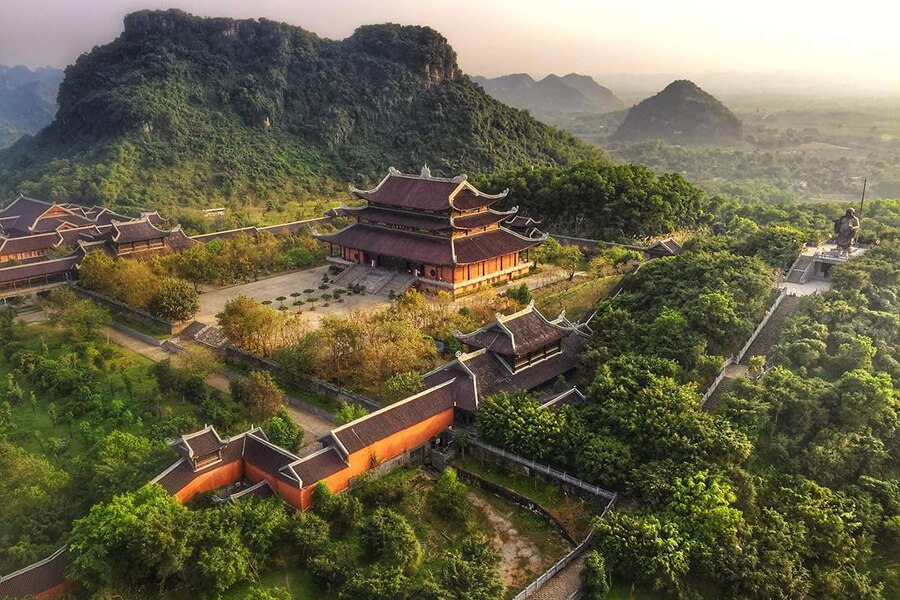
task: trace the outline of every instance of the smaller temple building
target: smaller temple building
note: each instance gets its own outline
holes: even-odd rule
[[[426,166],[419,175],[404,174],[392,168],[384,179],[371,190],[350,189],[356,197],[365,201],[364,205],[335,209],[334,214],[353,217],[357,222],[334,233],[317,235],[320,240],[331,244],[331,261],[346,266],[360,264],[414,274],[419,288],[449,292],[455,296],[487,284],[510,280],[524,275],[532,265],[528,251],[548,238],[534,227],[523,234],[504,227],[504,222],[517,214],[517,207],[504,211],[492,209],[492,205],[507,197],[508,190],[498,194],[485,194],[469,183],[464,174],[451,179],[432,177]]]
[[[86,253],[95,250],[102,250],[116,257],[130,257],[156,252],[181,251],[196,243],[178,227],[168,230],[160,228],[166,221],[156,212],[143,212],[139,218],[124,216],[103,207],[88,207],[71,204],[54,204],[31,198],[20,196],[0,212],[0,294],[4,297],[20,293],[42,291],[76,278],[76,269]]]

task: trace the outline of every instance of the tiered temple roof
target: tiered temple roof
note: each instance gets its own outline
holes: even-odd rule
[[[433,177],[425,167],[421,175],[404,174],[392,168],[384,179],[372,190],[351,189],[353,195],[367,202],[365,206],[336,208],[335,214],[355,217],[357,222],[337,232],[318,236],[322,241],[378,255],[395,257],[413,262],[447,266],[461,264],[473,264],[493,258],[523,251],[542,242],[547,236],[535,231],[530,235],[524,235],[505,228],[500,224],[517,213],[516,206],[504,212],[491,209],[491,205],[507,196],[508,190],[498,194],[487,194],[473,187],[464,175],[449,179]]]
[[[553,380],[576,367],[578,355],[583,349],[589,334],[585,327],[569,322],[563,314],[553,321],[548,320],[531,304],[524,309],[510,315],[498,315],[495,321],[469,334],[454,333],[454,337],[469,348],[470,352],[459,352],[454,360],[427,374],[424,379],[426,387],[453,380],[452,388],[456,407],[471,412],[478,410],[481,400],[496,393],[529,390]],[[536,352],[541,353],[538,359],[516,369],[516,359]]]

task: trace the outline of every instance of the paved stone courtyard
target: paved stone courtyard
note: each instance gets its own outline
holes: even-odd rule
[[[194,319],[207,324],[216,324],[216,315],[223,309],[227,301],[239,295],[244,295],[262,302],[268,300],[273,302],[271,306],[278,307],[279,303],[274,300],[281,295],[286,297],[284,304],[294,313],[298,307],[292,306],[294,299],[289,294],[309,289],[316,291],[309,295],[316,296],[333,292],[334,286],[328,290],[318,290],[323,275],[329,271],[327,265],[316,268],[292,272],[249,283],[219,288],[206,288],[200,296],[200,308]],[[337,314],[360,308],[369,308],[387,305],[389,301],[385,296],[369,294],[363,295],[345,294],[343,304],[332,300],[329,307],[324,307],[321,301],[315,303],[316,311],[310,311],[307,305],[302,306],[303,313],[314,327],[323,316]]]

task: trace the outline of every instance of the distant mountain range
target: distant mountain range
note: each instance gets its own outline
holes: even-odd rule
[[[476,76],[471,79],[483,87],[490,95],[504,103],[517,108],[528,110],[536,114],[573,113],[605,113],[624,109],[625,105],[611,90],[599,84],[589,76],[572,73],[564,76],[550,75],[538,81],[523,72],[492,78]]]
[[[11,67],[0,64],[0,148],[8,146],[25,134],[34,134],[52,121],[57,109],[57,93],[59,85],[63,78],[63,70],[48,67],[32,70],[24,66]]]
[[[692,82],[685,80],[676,80],[657,94],[642,101],[630,109],[624,121],[615,132],[614,138],[623,141],[637,141],[661,139],[671,143],[684,144],[725,143],[739,141],[744,133],[742,123],[724,104]]]
[[[390,166],[416,173],[426,162],[437,175],[481,174],[528,165],[560,165],[601,155],[600,151],[493,99],[458,69],[455,52],[442,35],[431,28],[387,24],[361,27],[343,41],[328,40],[293,25],[261,19],[200,18],[177,10],[136,12],[126,16],[122,36],[83,55],[67,69],[59,93],[59,110],[54,121],[37,135],[0,152],[0,197],[23,193],[49,199],[58,194],[69,201],[201,206],[233,200],[280,203],[314,191],[322,194],[345,188],[348,181],[363,186],[377,182]]]

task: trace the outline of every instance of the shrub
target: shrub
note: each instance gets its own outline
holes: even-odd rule
[[[346,403],[342,402],[335,414],[338,423],[342,425],[348,423],[349,423],[364,416],[369,413],[364,407],[355,403]]]
[[[592,551],[586,555],[583,568],[581,574],[582,592],[584,600],[605,600],[608,596],[610,588],[607,576],[605,562],[602,556],[596,551]]]
[[[148,311],[155,316],[170,321],[178,322],[187,320],[193,317],[199,309],[199,297],[193,286],[185,280],[167,277],[150,298],[148,304]]]
[[[349,545],[341,543],[332,543],[320,554],[309,559],[308,567],[313,579],[320,585],[332,591],[339,589],[354,571],[355,567],[353,557],[353,550]]]
[[[405,569],[415,568],[420,564],[423,555],[421,547],[412,528],[403,516],[387,508],[377,508],[360,529],[360,545],[369,557],[379,560],[389,565],[395,565]]]
[[[288,538],[293,548],[302,561],[306,561],[315,556],[321,554],[328,544],[330,531],[329,525],[319,516],[310,512],[295,512],[289,517],[288,528]]]
[[[467,489],[464,483],[458,481],[456,471],[450,468],[445,468],[432,491],[432,499],[439,514],[446,514],[451,520],[461,523],[467,522],[470,514],[470,506],[466,498]]]

